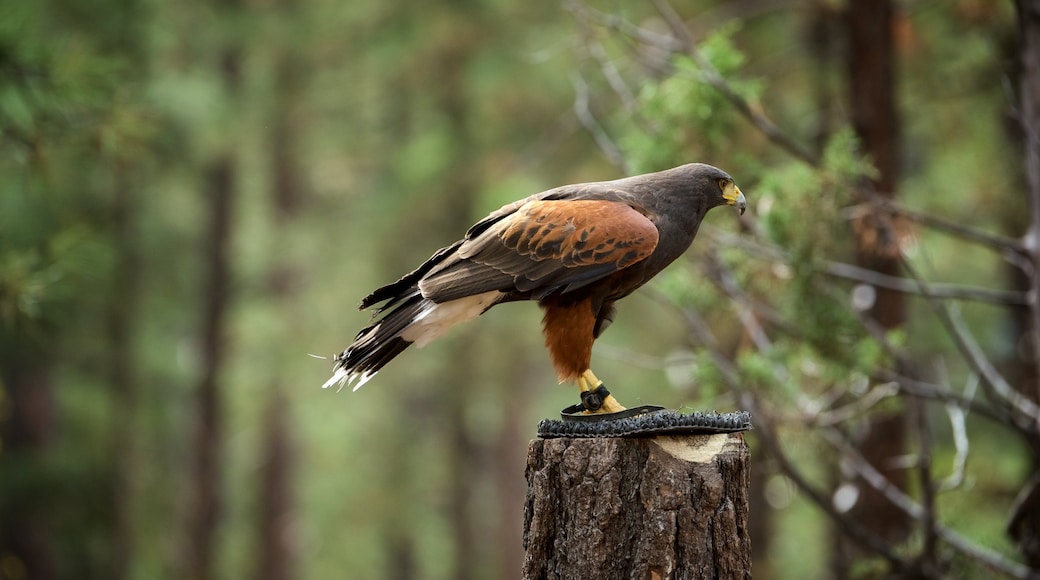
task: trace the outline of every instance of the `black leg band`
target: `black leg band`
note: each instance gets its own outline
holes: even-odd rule
[[[596,389],[589,391],[585,391],[581,392],[581,404],[588,412],[594,412],[600,409],[610,393],[604,385],[600,384]]]

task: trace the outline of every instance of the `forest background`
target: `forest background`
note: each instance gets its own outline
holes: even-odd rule
[[[337,353],[369,319],[354,307],[369,290],[399,277],[499,205],[555,185],[613,178],[698,160],[731,173],[750,201],[746,216],[715,210],[690,253],[647,288],[627,299],[594,353],[594,365],[624,402],[754,413],[752,539],[756,578],[1028,576],[1040,567],[1040,416],[1036,406],[1040,204],[1040,7],[1037,2],[808,0],[597,2],[240,0],[165,2],[154,0],[0,1],[0,578],[513,578],[521,569],[524,452],[539,420],[574,402],[573,388],[557,387],[540,338],[538,309],[529,304],[504,306],[422,351],[410,351],[356,393],[320,389],[332,364],[306,356]]]

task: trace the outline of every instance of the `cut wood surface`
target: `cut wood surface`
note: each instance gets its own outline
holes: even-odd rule
[[[533,440],[529,446],[526,473],[528,486],[524,526],[525,559],[523,573],[524,579],[593,579],[634,578],[715,579],[751,577],[751,554],[748,524],[749,451],[741,434],[721,434],[634,438],[560,439]]]

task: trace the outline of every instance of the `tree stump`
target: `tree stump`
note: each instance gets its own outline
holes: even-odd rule
[[[637,438],[551,439],[530,442],[526,472],[528,486],[524,520],[524,579],[673,579],[751,578],[751,554],[748,524],[749,450],[740,433]]]

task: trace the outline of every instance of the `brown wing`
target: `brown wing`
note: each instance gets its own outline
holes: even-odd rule
[[[438,302],[489,291],[517,292],[538,299],[557,291],[568,292],[583,287],[644,259],[652,253],[658,242],[658,231],[650,219],[624,202],[600,200],[531,200],[464,242],[457,250],[457,258],[424,278],[419,284],[424,296]]]

